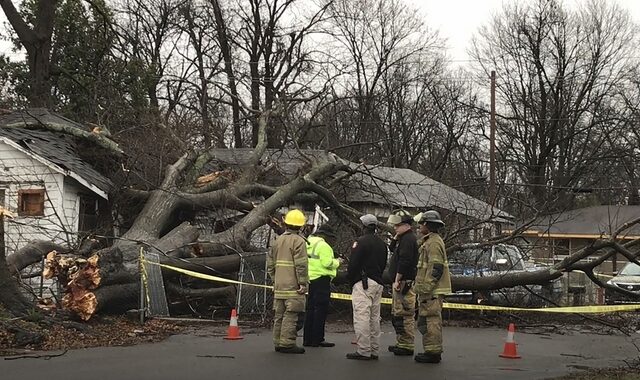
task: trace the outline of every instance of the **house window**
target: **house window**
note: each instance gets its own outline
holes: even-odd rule
[[[97,228],[98,222],[98,207],[97,200],[92,197],[84,195],[80,195],[79,220],[79,231],[84,233],[93,232]]]
[[[45,189],[22,189],[18,191],[18,215],[23,216],[44,216],[44,211]]]

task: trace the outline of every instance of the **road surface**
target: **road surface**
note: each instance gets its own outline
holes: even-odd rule
[[[0,378],[4,380],[44,379],[51,380],[92,379],[220,379],[295,379],[299,380],[362,379],[408,380],[413,379],[545,379],[592,367],[624,366],[623,360],[638,356],[638,351],[631,342],[639,337],[611,336],[582,334],[568,335],[546,335],[515,333],[521,359],[505,359],[497,357],[503,348],[507,330],[488,328],[470,328],[444,327],[445,351],[442,364],[417,364],[412,357],[394,357],[390,352],[382,352],[379,361],[353,361],[345,359],[345,354],[354,350],[351,333],[328,333],[327,339],[338,344],[333,348],[308,348],[305,355],[287,355],[274,352],[269,330],[244,330],[244,339],[239,341],[225,341],[205,326],[194,332],[171,337],[164,342],[127,347],[109,347],[74,350],[49,360],[39,359],[0,360]],[[394,335],[389,325],[384,325],[382,341],[384,348],[393,343]]]

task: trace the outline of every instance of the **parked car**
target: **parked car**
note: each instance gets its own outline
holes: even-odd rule
[[[640,266],[634,263],[629,262],[611,279],[607,283],[616,287],[633,292],[638,294],[638,297],[633,297],[608,289],[605,290],[605,302],[608,304],[633,303],[640,302]]]
[[[478,277],[497,276],[507,273],[533,271],[540,269],[539,265],[528,262],[526,257],[517,246],[505,244],[485,245],[469,244],[464,246],[459,250],[451,253],[448,257],[450,271],[453,276],[474,276]],[[540,285],[519,286],[494,290],[459,290],[445,297],[449,302],[472,303],[479,303],[497,305],[522,306],[540,306],[544,304],[544,300],[534,294],[541,295],[548,299],[557,300],[561,294],[562,286],[558,280],[544,286]]]

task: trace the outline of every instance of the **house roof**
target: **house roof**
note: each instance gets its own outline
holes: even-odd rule
[[[272,175],[267,178],[267,182],[274,185],[280,185],[294,177],[302,169],[309,164],[309,159],[312,163],[325,161],[334,162],[340,158],[335,155],[322,150],[303,149],[299,151],[295,149],[267,149],[260,163],[264,166],[272,166],[272,170],[279,174],[277,177]],[[236,148],[234,149],[214,149],[213,151],[215,158],[206,165],[204,171],[209,172],[217,170],[219,165],[240,166],[247,164],[254,150],[251,148]]]
[[[57,125],[76,128],[82,130],[86,130],[87,128],[81,124],[72,120],[68,119],[61,115],[51,112],[45,108],[30,108],[25,110],[12,112],[0,116],[0,127],[5,126],[17,127],[27,125]]]
[[[90,165],[79,157],[74,148],[74,141],[72,137],[64,134],[43,130],[37,130],[18,128],[1,128],[10,119],[0,116],[0,139],[17,149],[59,172],[73,178],[86,187],[107,200],[107,194],[113,185],[110,180],[98,172]]]
[[[359,173],[353,176],[347,184],[345,191],[345,197],[349,203],[367,202],[397,207],[423,209],[430,207],[436,207],[472,217],[478,220],[491,220],[501,222],[509,222],[513,216],[483,201],[430,178],[424,175],[409,169],[374,166],[351,164],[354,168],[359,169]]]
[[[525,235],[554,238],[599,238],[609,236],[619,227],[630,221],[640,217],[640,206],[614,205],[605,205],[584,208],[548,215],[539,218],[531,225],[527,229]],[[635,225],[622,233],[619,237],[629,239],[640,238],[640,225]]]
[[[482,201],[409,169],[367,166],[343,161],[352,167],[361,171],[345,182],[344,193],[335,195],[351,204],[360,203],[372,203],[396,208],[401,207],[422,209],[435,206],[482,220],[506,221],[514,217]],[[301,153],[312,161],[341,160],[337,156],[322,150],[271,149],[266,152],[264,164],[272,164],[281,176],[277,181],[273,176],[268,179],[272,182],[281,182],[291,179],[308,163],[302,158]],[[219,149],[214,151],[215,159],[218,163],[233,165],[241,165],[247,162],[254,149]],[[205,170],[209,171],[215,170],[214,164],[210,164]]]

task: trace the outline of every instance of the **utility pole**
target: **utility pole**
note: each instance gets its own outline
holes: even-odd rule
[[[495,100],[496,74],[495,71],[491,71],[491,104],[490,127],[490,170],[489,193],[489,203],[494,206],[496,201],[496,170],[495,147],[495,131],[496,127]]]

